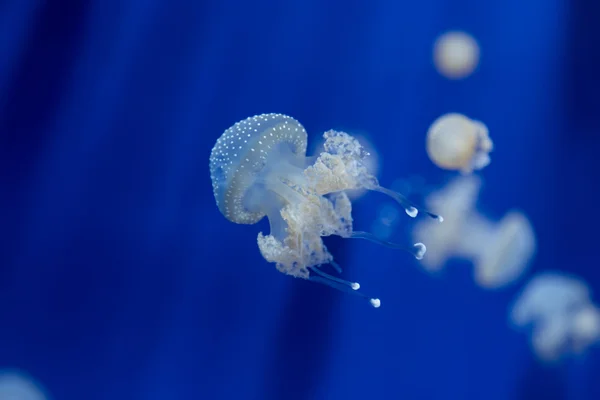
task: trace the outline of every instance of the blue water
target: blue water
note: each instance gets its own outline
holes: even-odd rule
[[[279,1],[63,0],[6,0],[0,3],[0,368],[21,367],[45,385],[56,400],[83,399],[287,399],[600,399],[600,352],[550,368],[537,363],[524,336],[507,326],[507,309],[521,285],[493,293],[479,288],[472,281],[470,267],[461,262],[437,280],[423,273],[409,255],[367,243],[330,239],[328,246],[346,273],[384,301],[378,311],[357,298],[280,274],[259,256],[256,233],[269,231],[267,222],[245,227],[226,222],[214,203],[207,161],[214,142],[229,125],[251,115],[269,112],[287,113],[303,123],[313,144],[327,128],[366,131],[379,153],[381,183],[418,175],[431,186],[441,186],[452,176],[432,166],[425,153],[424,136],[429,124],[441,114],[455,110],[486,122],[495,144],[491,165],[482,172],[485,183],[479,205],[483,213],[497,219],[512,207],[526,212],[535,228],[539,248],[531,273],[555,268],[579,275],[600,293],[598,261],[600,116],[599,84],[600,6],[592,0],[505,0],[497,3],[468,0]],[[431,60],[431,44],[446,29],[463,29],[475,35],[482,49],[480,67],[465,81],[447,81],[436,73]],[[384,199],[372,193],[355,203],[356,222],[366,228]],[[408,217],[396,234],[400,241],[412,226]]]

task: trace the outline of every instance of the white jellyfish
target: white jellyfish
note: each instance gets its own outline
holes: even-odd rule
[[[0,371],[0,400],[46,400],[49,398],[44,394],[44,390],[39,383],[35,382],[31,377],[21,372],[14,370],[7,370],[3,371]]]
[[[556,273],[546,273],[533,278],[523,290],[511,308],[510,320],[513,325],[520,329],[531,329],[531,344],[535,353],[541,360],[549,362],[556,361],[569,354],[580,354],[584,352],[592,345],[600,341],[600,309],[592,303],[590,291],[584,282],[576,278]]]
[[[464,32],[458,31],[451,31],[443,34],[435,41],[433,53],[434,63],[437,70],[440,74],[449,79],[462,79],[467,77],[472,74],[478,65],[480,52],[478,43],[472,36]]]
[[[324,272],[322,266],[329,265],[339,274],[341,269],[322,242],[322,237],[331,235],[369,240],[392,248],[405,249],[419,259],[424,255],[425,247],[422,243],[406,246],[381,240],[371,233],[353,230],[350,200],[344,191],[355,189],[365,189],[384,193],[400,204],[409,216],[414,217],[418,212],[417,208],[402,195],[379,185],[377,179],[367,171],[364,161],[367,154],[357,140],[343,132],[329,131],[324,134],[325,141],[322,153],[311,157],[306,156],[307,134],[302,125],[293,118],[280,114],[263,114],[240,121],[225,131],[215,144],[210,157],[210,170],[215,200],[220,211],[231,222],[242,224],[254,224],[267,215],[270,226],[269,235],[258,233],[258,244],[261,254],[267,261],[275,263],[280,272],[296,277],[322,283],[341,290],[358,294],[370,300],[373,306],[378,307],[380,302],[356,292],[360,287],[359,283],[346,281]],[[437,215],[424,211],[430,217],[439,220]]]
[[[509,212],[498,222],[490,221],[476,211],[476,204],[481,184],[480,178],[471,175],[458,177],[442,189],[431,194],[427,199],[428,206],[435,207],[444,215],[444,224],[434,228],[426,221],[422,221],[415,225],[413,235],[415,239],[426,237],[429,243],[429,249],[426,257],[421,260],[423,267],[432,273],[441,270],[447,260],[454,257],[470,260],[474,265],[474,278],[477,284],[485,288],[492,289],[507,285],[520,277],[531,259],[535,250],[535,237],[528,219],[521,213],[514,211]]]
[[[493,150],[493,143],[489,136],[488,128],[481,122],[471,119],[464,115],[456,113],[449,113],[437,118],[428,129],[426,140],[426,151],[431,161],[440,168],[447,170],[459,171],[464,174],[469,174],[475,170],[479,170],[489,165],[490,161],[489,153]]]

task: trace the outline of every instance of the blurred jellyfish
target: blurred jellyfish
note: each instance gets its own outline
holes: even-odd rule
[[[480,52],[478,43],[472,36],[464,32],[458,31],[451,31],[443,34],[435,41],[433,55],[435,67],[440,74],[449,79],[462,79],[467,77],[472,74],[478,65]]]
[[[427,221],[423,221],[414,226],[413,235],[415,239],[427,237],[429,248],[426,256],[420,261],[425,269],[431,272],[440,271],[448,259],[455,257],[470,260],[474,265],[474,278],[477,284],[485,288],[491,289],[504,286],[516,280],[522,275],[535,251],[535,239],[533,230],[528,220],[523,214],[513,211],[508,213],[498,223],[488,220],[477,212],[476,204],[481,184],[480,179],[475,176],[464,176],[457,178],[442,189],[430,195],[427,199],[428,206],[437,208],[444,216],[444,224],[433,228]]]
[[[570,354],[580,354],[584,352],[592,345],[600,341],[600,309],[592,304],[590,291],[585,283],[581,280],[556,273],[546,273],[536,277],[529,282],[517,299],[510,312],[510,322],[520,329],[527,328],[531,330],[531,343],[534,351],[541,360],[551,362]]]
[[[488,134],[488,129],[482,122],[471,119],[461,114],[455,113],[448,113],[435,120],[428,130],[426,140],[426,151],[431,161],[440,168],[447,170],[459,171],[464,174],[469,174],[475,170],[481,170],[490,163],[489,153],[493,150],[493,143]]]
[[[23,373],[13,370],[5,371],[0,371],[0,400],[47,400],[48,398],[44,393],[44,391],[41,386],[30,377]]]
[[[215,144],[210,157],[210,171],[215,199],[220,212],[231,222],[242,224],[254,224],[267,215],[270,226],[270,235],[258,234],[258,244],[261,254],[267,261],[275,263],[280,272],[296,277],[322,283],[343,291],[355,293],[370,300],[373,307],[379,307],[380,301],[356,291],[361,287],[358,283],[343,280],[323,271],[323,266],[329,265],[339,274],[342,268],[335,262],[320,237],[336,235],[346,238],[365,239],[388,247],[407,250],[418,259],[422,258],[426,248],[422,243],[406,246],[381,240],[371,233],[353,230],[351,211],[352,205],[346,193],[349,189],[364,189],[384,193],[401,205],[409,216],[415,217],[419,210],[402,195],[379,185],[377,179],[367,171],[364,160],[368,155],[356,139],[343,132],[329,131],[324,134],[325,141],[322,153],[311,157],[306,156],[307,134],[302,125],[293,118],[280,114],[263,114],[240,121],[225,131]],[[431,218],[440,219],[437,215],[425,211]]]

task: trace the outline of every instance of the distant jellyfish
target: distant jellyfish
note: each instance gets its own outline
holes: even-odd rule
[[[480,56],[480,50],[477,41],[470,35],[464,32],[458,31],[451,31],[440,35],[434,44],[433,57],[435,66],[438,72],[446,78],[454,80],[466,78],[472,74],[478,65]]]
[[[464,115],[456,113],[448,113],[436,119],[428,129],[426,140],[426,151],[431,161],[440,168],[447,170],[458,171],[464,174],[469,174],[475,170],[479,170],[489,165],[490,161],[489,153],[493,150],[493,143],[489,136],[488,129],[482,122],[470,119]]]
[[[14,370],[0,370],[0,400],[48,400],[48,397],[44,394],[44,390],[39,383],[35,382],[32,378],[24,373]]]
[[[225,131],[215,144],[210,157],[210,171],[215,199],[220,212],[231,222],[242,224],[254,224],[267,215],[270,226],[269,235],[259,233],[257,241],[261,254],[267,261],[275,263],[278,270],[285,274],[325,284],[340,290],[358,294],[368,299],[374,307],[379,307],[380,301],[357,292],[360,284],[341,279],[322,270],[329,264],[338,275],[342,271],[325,246],[321,238],[329,235],[365,239],[388,247],[407,250],[418,259],[422,258],[426,248],[422,243],[406,246],[381,240],[371,233],[353,230],[352,205],[345,191],[356,189],[364,189],[384,193],[401,205],[409,216],[416,217],[418,209],[402,195],[379,185],[377,179],[366,170],[365,159],[368,155],[358,141],[346,133],[331,130],[324,134],[325,142],[321,153],[311,157],[306,156],[307,134],[303,126],[293,118],[280,114],[263,114],[240,121]],[[424,211],[426,215],[439,220],[437,215]]]
[[[564,356],[583,353],[591,346],[600,342],[600,309],[592,303],[590,290],[585,283],[579,279],[556,273],[546,273],[537,276],[529,282],[518,297],[511,309],[510,318],[511,323],[519,329],[528,329],[531,333],[531,344],[535,353],[541,360],[550,362],[559,360]]]
[[[431,194],[427,199],[428,206],[440,211],[444,216],[444,225],[434,227],[426,221],[422,221],[415,225],[413,232],[414,239],[427,238],[429,245],[427,256],[421,260],[423,267],[430,272],[440,271],[450,258],[466,259],[474,264],[474,279],[479,286],[490,289],[502,287],[518,279],[524,272],[535,251],[535,237],[528,219],[521,213],[514,211],[508,212],[498,223],[489,220],[477,212],[476,205],[482,180],[474,176],[462,176],[452,181],[442,189]]]

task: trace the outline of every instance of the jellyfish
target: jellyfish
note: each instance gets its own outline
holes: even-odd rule
[[[0,400],[47,400],[48,398],[44,393],[44,389],[30,377],[24,373],[14,370],[7,370],[3,371],[0,371]]]
[[[426,141],[426,149],[428,156],[433,163],[440,168],[447,170],[459,171],[463,174],[469,174],[476,170],[484,169],[490,162],[489,154],[493,148],[493,143],[489,136],[487,127],[482,122],[471,119],[464,115],[456,113],[450,113],[441,116],[434,121],[428,130]]]
[[[439,73],[445,77],[453,80],[466,78],[472,74],[476,68],[479,62],[479,46],[476,40],[470,35],[464,32],[458,31],[452,31],[442,34],[435,42],[433,56],[435,66]]]
[[[455,257],[472,261],[474,265],[474,279],[479,286],[489,289],[502,287],[518,279],[524,272],[535,251],[535,238],[532,227],[525,215],[517,211],[510,211],[498,222],[489,220],[477,212],[476,205],[481,183],[478,177],[472,175],[458,177],[442,189],[431,194],[427,199],[428,206],[438,208],[445,218],[444,225],[433,228],[426,220],[414,225],[413,236],[415,240],[426,236],[430,244],[427,257],[420,261],[424,268],[431,272],[439,272],[449,259]]]
[[[346,133],[332,130],[324,133],[323,151],[313,156],[306,156],[307,134],[304,128],[297,120],[283,114],[261,114],[238,122],[226,130],[217,141],[210,155],[210,172],[215,200],[218,208],[227,220],[240,224],[255,224],[266,216],[269,222],[270,234],[258,233],[257,241],[263,259],[275,264],[277,270],[288,275],[319,283],[366,298],[376,308],[380,306],[380,300],[363,294],[358,283],[338,278],[343,269],[335,262],[321,238],[334,235],[345,238],[364,239],[387,247],[406,250],[420,260],[427,249],[421,241],[411,246],[380,240],[373,233],[353,230],[352,206],[346,190],[363,189],[383,193],[396,201],[410,217],[416,217],[419,212],[418,208],[400,193],[383,187],[365,166],[365,159],[369,155],[356,139]],[[442,220],[438,215],[422,209],[425,215],[437,220]],[[332,269],[332,273],[325,272],[325,267]]]
[[[517,298],[510,311],[510,321],[517,329],[528,329],[531,333],[531,344],[535,353],[541,360],[551,362],[560,360],[564,356],[571,354],[581,354],[594,344],[600,342],[600,309],[592,303],[590,290],[584,282],[577,278],[553,272],[547,272],[532,279],[526,286]]]

